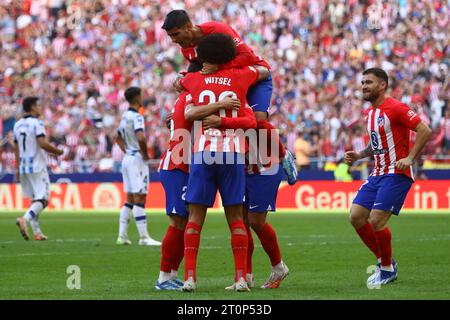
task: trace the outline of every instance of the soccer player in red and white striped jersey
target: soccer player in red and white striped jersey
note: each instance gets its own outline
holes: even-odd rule
[[[366,157],[373,156],[375,160],[375,166],[369,178],[363,184],[359,190],[350,210],[350,221],[361,239],[377,258],[379,267],[375,273],[368,278],[367,285],[372,288],[387,284],[397,279],[397,263],[392,259],[391,232],[387,225],[388,221],[392,214],[398,215],[413,181],[412,164],[431,136],[431,130],[420,119],[418,115],[405,104],[385,95],[388,85],[388,76],[384,70],[377,68],[364,70],[362,82],[363,98],[371,103],[366,116],[367,129],[370,139],[370,144],[362,152],[348,151],[345,155],[345,161],[349,164]],[[409,135],[411,130],[417,133],[413,147],[409,151]]]

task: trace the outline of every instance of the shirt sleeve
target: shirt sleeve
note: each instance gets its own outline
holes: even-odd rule
[[[395,116],[398,122],[402,124],[412,130],[416,128],[417,126],[421,121],[420,117],[411,109],[405,104],[400,104],[393,108]]]
[[[242,77],[248,84],[250,86],[257,82],[259,75],[259,71],[252,66],[248,66],[242,69],[241,68]]]
[[[140,130],[144,131],[145,133],[145,126],[144,119],[142,115],[137,115],[134,119],[133,125],[134,127],[134,131],[136,132]]]
[[[39,120],[36,121],[35,129],[35,133],[36,137],[44,137],[46,135],[45,128],[43,121]]]

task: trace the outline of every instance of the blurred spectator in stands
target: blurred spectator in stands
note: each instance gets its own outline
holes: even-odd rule
[[[310,164],[310,156],[312,151],[311,144],[306,140],[304,136],[303,131],[298,131],[297,136],[297,138],[294,144],[294,150],[296,158],[296,162],[299,169],[308,169],[311,167]]]

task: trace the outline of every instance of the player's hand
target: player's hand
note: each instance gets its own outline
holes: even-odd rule
[[[177,78],[174,80],[173,87],[177,92],[181,92],[185,89],[181,86],[180,82],[181,80],[184,76],[182,74],[178,74]]]
[[[219,116],[215,115],[210,115],[206,117],[205,117],[202,122],[203,128],[204,130],[218,128],[221,126],[221,119]]]
[[[413,164],[413,160],[408,157],[401,159],[400,160],[396,162],[395,167],[401,170],[407,169],[408,168]]]
[[[356,161],[360,159],[360,156],[358,152],[352,151],[346,151],[344,157],[344,162],[348,164],[349,165],[351,165]]]
[[[218,69],[218,65],[214,64],[206,63],[207,62],[203,63],[203,67],[200,73],[203,74],[208,75],[206,74],[211,74],[215,73]]]
[[[167,113],[165,119],[165,123],[168,129],[169,128],[170,130],[170,121],[172,120],[172,116],[173,114],[174,113],[171,112]]]
[[[221,107],[222,109],[229,110],[239,110],[241,106],[241,102],[239,99],[233,98],[233,94],[232,96],[231,94],[227,96],[222,100],[220,101]]]

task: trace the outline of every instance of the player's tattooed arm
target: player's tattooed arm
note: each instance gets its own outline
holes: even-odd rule
[[[200,120],[212,114],[217,113],[220,109],[231,110],[239,110],[241,106],[241,103],[239,99],[234,98],[230,95],[221,100],[217,102],[206,105],[196,106],[194,104],[190,104],[186,106],[184,115],[187,121],[191,121]]]
[[[258,70],[258,77],[257,81],[259,81],[267,79],[269,77],[270,73],[269,69],[265,68],[267,67],[260,66],[254,65],[256,66],[252,66],[257,70]]]
[[[374,155],[374,152],[370,143],[367,144],[366,148],[359,152],[359,159],[364,159],[362,158],[370,157]]]
[[[115,138],[115,142],[117,143],[119,147],[122,151],[124,153],[126,153],[126,150],[124,141],[120,133],[121,132],[118,132]]]
[[[374,153],[370,143],[369,143],[365,149],[359,152],[353,151],[347,151],[344,156],[344,162],[350,165],[352,165],[355,161],[368,157],[372,156]]]

